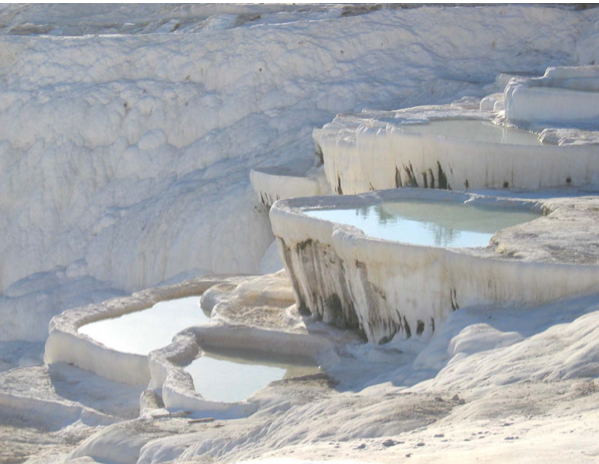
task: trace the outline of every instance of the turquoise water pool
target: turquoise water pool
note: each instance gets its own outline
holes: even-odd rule
[[[476,247],[487,246],[490,239],[499,229],[509,227],[536,219],[540,214],[531,211],[500,208],[486,208],[448,201],[436,201],[409,200],[403,201],[385,202],[364,207],[347,209],[328,209],[305,211],[308,216],[357,227],[370,237],[419,245],[442,247]]]
[[[199,305],[200,297],[194,296],[161,302],[148,309],[138,311],[114,318],[100,320],[80,327],[79,332],[84,334],[108,347],[122,352],[145,355],[152,351],[170,344],[173,336],[180,331],[186,328],[208,322],[209,318],[204,313]]]
[[[206,400],[229,402],[243,401],[273,381],[317,373],[321,370],[312,360],[300,357],[280,356],[259,352],[252,352],[245,350],[221,350],[206,352],[185,368],[193,378],[195,388]]]

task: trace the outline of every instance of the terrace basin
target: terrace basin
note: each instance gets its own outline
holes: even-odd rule
[[[246,350],[221,348],[217,350],[204,351],[203,355],[192,362],[184,369],[191,375],[196,390],[207,401],[236,402],[244,401],[257,391],[274,381],[318,373],[320,369],[314,361],[308,358],[297,356],[282,356],[269,353]]]
[[[155,350],[170,344],[174,335],[187,327],[199,325],[210,321],[199,306],[200,296],[193,296],[159,302],[148,309],[132,312],[118,317],[103,319],[81,326],[79,332],[86,335],[105,346],[114,350],[124,353],[146,355]]]
[[[357,194],[371,191],[407,187],[416,187],[467,191],[472,189],[503,188],[536,189],[569,185],[576,186],[597,185],[599,181],[599,146],[590,144],[561,146],[541,143],[536,134],[515,128],[496,125],[485,119],[444,119],[397,123],[390,121],[358,121],[340,115],[334,122],[314,131],[313,136],[323,155],[326,178],[336,194]]]
[[[534,305],[571,295],[597,290],[599,267],[562,263],[558,261],[540,262],[524,257],[541,255],[533,249],[539,246],[539,251],[551,249],[550,234],[545,233],[546,238],[532,240],[526,237],[538,237],[538,221],[552,222],[541,214],[551,212],[542,201],[521,200],[428,189],[398,189],[353,196],[317,197],[279,201],[271,208],[270,218],[281,256],[292,285],[299,310],[338,327],[361,330],[369,342],[384,343],[396,336],[429,338],[449,315],[460,308],[481,305]],[[510,236],[510,250],[522,240],[524,253],[501,254],[494,235]],[[556,219],[554,224],[576,230],[576,220],[569,227],[563,222],[571,219]]]
[[[508,120],[528,124],[547,124],[551,126],[586,127],[593,130],[597,127],[597,121],[599,117],[599,66],[584,66],[580,67],[548,67],[545,75],[539,78],[517,79],[508,83],[504,92],[506,116]]]

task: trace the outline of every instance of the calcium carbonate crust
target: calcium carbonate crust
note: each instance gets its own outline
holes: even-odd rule
[[[595,126],[599,115],[599,66],[578,66],[574,67],[549,67],[542,77],[530,78],[517,78],[510,81],[506,87],[504,94],[505,108],[505,115],[507,119],[516,123],[529,124],[561,124],[581,126]]]
[[[102,319],[115,317],[148,308],[161,301],[195,295],[200,295],[211,286],[236,278],[214,277],[207,277],[184,282],[180,284],[143,290],[127,297],[111,299],[100,304],[94,304],[66,311],[54,317],[49,324],[49,335],[45,345],[44,363],[49,364],[61,362],[75,365],[109,379],[125,383],[143,385],[150,381],[147,356],[120,352],[107,347],[78,331],[79,327]]]
[[[518,304],[531,306],[573,295],[596,291],[599,277],[599,253],[588,253],[582,265],[580,255],[594,243],[596,226],[599,218],[595,209],[599,203],[596,198],[571,198],[531,201],[436,190],[399,189],[354,196],[324,197],[279,201],[271,208],[270,217],[286,269],[291,279],[297,303],[300,309],[337,326],[362,329],[369,341],[379,343],[388,341],[396,335],[406,338],[417,335],[429,339],[442,321],[459,308],[486,305]],[[313,209],[367,206],[378,202],[404,199],[445,200],[512,209],[532,210],[544,214],[539,219],[499,231],[486,248],[440,248],[414,245],[371,238],[358,229],[305,215],[303,211]],[[576,236],[577,246],[565,247],[565,238]]]
[[[335,194],[357,194],[371,191],[407,187],[418,187],[454,190],[499,189],[513,188],[522,189],[538,189],[565,186],[596,186],[599,182],[599,145],[582,133],[569,133],[577,143],[551,144],[552,137],[541,137],[545,143],[537,145],[526,145],[477,141],[460,136],[427,134],[410,132],[410,124],[427,124],[434,121],[469,120],[494,122],[505,121],[494,112],[442,106],[429,106],[396,111],[367,111],[357,114],[340,114],[332,122],[313,132],[314,141],[322,152],[327,180]],[[488,102],[482,101],[481,106],[486,109]]]
[[[248,416],[257,410],[258,404],[251,401],[225,402],[205,400],[195,389],[192,378],[183,368],[203,353],[202,347],[243,349],[288,355],[302,356],[316,360],[321,366],[330,367],[338,362],[333,343],[322,336],[303,333],[293,333],[219,321],[186,329],[177,334],[170,345],[152,352],[147,356],[120,352],[107,347],[78,331],[80,326],[102,319],[114,317],[148,308],[161,301],[202,294],[211,287],[221,284],[236,284],[249,277],[221,277],[215,276],[187,281],[180,284],[144,290],[127,297],[110,300],[104,303],[66,311],[52,319],[44,357],[45,364],[68,363],[93,372],[108,379],[126,383],[149,386],[140,400],[142,414],[158,414],[158,410],[181,411],[224,418],[236,418]],[[156,396],[158,401],[149,401]]]
[[[334,344],[319,335],[288,333],[245,326],[217,323],[189,328],[177,334],[169,346],[153,352],[149,354],[149,366],[151,375],[150,390],[160,390],[164,406],[171,411],[190,411],[201,415],[228,419],[245,417],[254,413],[260,405],[251,399],[237,402],[227,402],[206,400],[196,391],[190,374],[183,367],[202,354],[202,347],[209,347],[239,349],[305,357],[317,361],[321,367],[328,368],[336,364],[340,358],[334,353]]]
[[[251,170],[250,175],[252,186],[261,203],[268,207],[272,206],[274,202],[280,199],[326,195],[331,192],[324,173],[324,168],[321,166],[315,166],[303,173],[286,170],[285,166]]]

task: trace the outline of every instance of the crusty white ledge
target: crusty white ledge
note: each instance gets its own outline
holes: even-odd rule
[[[149,363],[151,378],[150,389],[160,390],[164,406],[171,411],[192,411],[197,415],[231,419],[245,417],[254,413],[260,405],[250,397],[247,401],[236,402],[223,402],[206,400],[196,391],[190,374],[185,371],[185,366],[202,354],[202,347],[244,349],[282,355],[302,356],[316,361],[324,368],[330,368],[339,361],[332,342],[319,335],[289,333],[231,324],[210,323],[202,326],[192,327],[179,333],[168,347],[149,353]]]
[[[128,297],[117,298],[98,304],[94,304],[66,311],[54,317],[49,324],[49,336],[46,342],[44,357],[44,363],[49,364],[64,362],[88,370],[108,379],[131,384],[147,385],[150,380],[147,356],[120,352],[109,348],[78,331],[79,327],[102,319],[111,318],[148,308],[161,301],[202,294],[206,290],[216,284],[222,283],[225,278],[219,277],[207,277],[191,280],[180,284],[149,289],[138,292]]]
[[[596,126],[599,116],[599,66],[584,66],[580,67],[550,67],[541,78],[515,79],[508,84],[504,93],[506,116],[510,121],[521,124],[579,124]]]
[[[216,276],[196,279],[179,284],[145,290],[128,297],[114,299],[103,303],[65,311],[52,319],[44,359],[47,364],[60,363],[69,363],[115,381],[146,386],[158,393],[167,409],[175,411],[180,410],[224,418],[244,417],[256,411],[259,405],[251,401],[231,403],[206,400],[195,390],[191,376],[183,368],[202,353],[202,347],[245,349],[277,354],[302,356],[316,360],[321,366],[328,367],[337,363],[339,359],[330,341],[319,335],[295,333],[222,323],[212,323],[183,330],[174,336],[172,343],[145,356],[125,353],[108,348],[78,331],[80,326],[102,319],[114,317],[148,308],[161,301],[202,294],[208,289],[218,284],[236,284],[249,277],[220,277]]]
[[[369,341],[381,343],[397,335],[430,337],[441,322],[453,311],[466,306],[507,304],[533,305],[575,294],[597,291],[599,287],[599,270],[597,256],[587,257],[585,265],[576,264],[586,245],[594,243],[599,217],[592,209],[599,203],[597,198],[527,201],[434,190],[400,189],[354,196],[322,197],[280,201],[271,208],[270,217],[286,269],[291,278],[298,307],[334,325],[362,329]],[[549,214],[534,221],[500,231],[492,238],[490,247],[453,249],[411,245],[370,238],[355,228],[307,216],[302,212],[309,209],[367,206],[377,202],[407,198],[418,199],[464,201],[510,208],[526,208]],[[577,249],[562,248],[562,240],[566,235],[577,236]]]
[[[256,169],[250,171],[250,178],[254,191],[262,203],[269,207],[276,201],[280,199],[315,196],[328,194],[330,190],[324,174],[324,170],[322,166],[312,168],[303,173],[283,167]]]
[[[323,153],[326,178],[335,194],[355,194],[378,190],[407,187],[418,187],[466,191],[487,188],[499,189],[506,188],[537,189],[550,187],[599,185],[599,145],[584,143],[559,146],[547,143],[540,145],[528,145],[482,142],[456,137],[410,132],[405,122],[426,124],[433,121],[463,119],[492,121],[491,113],[476,111],[449,111],[436,108],[416,108],[409,111],[393,113],[393,118],[383,114],[338,115],[333,122],[313,131],[313,138]]]

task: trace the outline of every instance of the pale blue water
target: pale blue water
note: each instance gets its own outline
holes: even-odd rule
[[[316,373],[320,371],[317,365],[307,358],[274,356],[264,353],[252,353],[245,350],[222,350],[218,352],[206,352],[204,356],[198,358],[185,368],[193,378],[195,388],[206,400],[228,402],[243,401],[273,381]]]
[[[445,137],[479,142],[518,145],[542,145],[537,135],[521,129],[499,126],[487,121],[473,120],[442,120],[440,121],[433,121],[427,124],[407,124],[400,127],[402,131],[421,134],[430,134]]]
[[[148,309],[127,314],[115,318],[105,319],[85,325],[79,328],[79,332],[86,335],[108,347],[122,352],[145,355],[154,350],[169,345],[174,335],[185,328],[202,324],[209,321],[199,305],[200,296],[189,297],[161,302]]]
[[[485,209],[465,204],[446,201],[435,202],[418,200],[412,201],[387,202],[360,208],[303,211],[306,215],[356,227],[362,230],[365,234],[375,238],[420,245],[443,247],[476,247],[487,246],[491,237],[500,229],[530,221],[540,217],[536,212],[504,209]]]
[[[258,354],[242,350],[221,350],[210,352],[194,361],[185,368],[192,376],[197,391],[208,400],[232,402],[244,400],[273,381],[303,375],[319,372],[319,368],[309,359],[297,357],[284,357],[262,353]],[[199,306],[200,296],[184,298],[161,302],[148,309],[127,314],[119,317],[101,320],[80,327],[79,331],[108,347],[122,352],[146,355],[150,352],[168,345],[174,335],[185,328],[202,324],[210,321]]]

